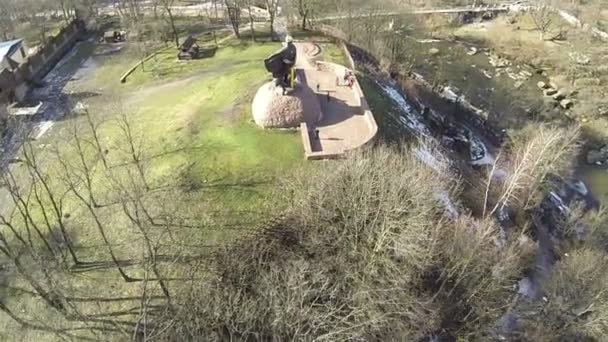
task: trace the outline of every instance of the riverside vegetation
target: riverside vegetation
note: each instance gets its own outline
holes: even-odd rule
[[[296,133],[260,131],[249,120],[250,91],[266,79],[260,60],[279,47],[269,30],[251,25],[256,34],[244,32],[217,45],[216,54],[189,67],[172,68],[169,54],[162,53],[135,72],[119,92],[120,64],[126,67],[141,60],[142,41],[127,43],[125,50],[110,56],[93,53],[99,47],[84,45],[89,54],[75,54],[65,67],[87,68],[67,86],[102,93],[87,101],[87,110],[67,116],[42,138],[24,143],[11,165],[2,174],[4,200],[0,217],[0,305],[3,340],[159,340],[164,341],[401,340],[482,341],[506,339],[529,341],[601,341],[608,333],[608,298],[605,290],[608,265],[606,219],[603,208],[590,208],[584,200],[564,203],[546,202],[570,179],[587,132],[571,121],[534,122],[511,132],[491,166],[477,169],[455,160],[455,154],[432,138],[403,140],[385,133],[376,145],[340,160],[308,164],[302,162]],[[405,66],[401,42],[384,29],[385,19],[369,15],[352,28],[350,42],[375,53],[389,69]],[[299,17],[294,27],[331,11],[330,7],[365,10],[371,1],[284,1],[285,10]],[[368,71],[365,91],[376,117],[387,116],[395,108],[372,83],[387,75]],[[124,1],[119,4],[140,6],[142,16],[154,16],[141,1]],[[327,41],[330,60],[346,60]],[[255,4],[269,9],[276,3],[261,0]],[[417,5],[386,1],[384,7]],[[230,9],[247,2],[225,1]],[[500,218],[506,211],[510,220],[508,228]],[[137,21],[133,14],[125,13],[125,22]],[[162,46],[163,41],[149,41],[149,46]],[[170,15],[159,10],[159,21]],[[169,36],[176,32],[165,26]]]

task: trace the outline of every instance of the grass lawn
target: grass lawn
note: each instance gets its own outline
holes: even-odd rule
[[[146,71],[136,70],[126,84],[120,84],[117,79],[108,79],[117,67],[112,63],[104,63],[82,83],[89,86],[106,84],[112,100],[97,98],[95,102],[112,103],[102,109],[104,124],[99,127],[104,144],[110,147],[109,158],[119,165],[126,142],[115,118],[125,113],[146,155],[150,157],[148,175],[153,183],[162,186],[169,184],[184,190],[190,199],[203,199],[227,210],[254,211],[265,206],[266,199],[274,189],[275,179],[302,163],[302,150],[299,133],[291,131],[264,131],[253,123],[250,111],[250,103],[258,87],[270,78],[261,61],[281,46],[276,43],[253,43],[232,39],[221,45],[212,57],[186,62],[177,61],[173,49],[164,51],[148,63]],[[129,59],[129,53],[115,58]]]
[[[349,66],[349,63],[343,51],[339,48],[337,44],[333,42],[329,43],[321,43],[320,45],[323,50],[323,57],[325,61],[342,65]]]
[[[118,118],[125,116],[132,127],[135,144],[143,152],[146,178],[155,190],[144,196],[151,206],[162,206],[168,210],[180,211],[192,228],[174,228],[171,240],[159,247],[162,254],[199,255],[206,252],[201,246],[220,246],[243,234],[242,228],[250,229],[260,225],[286,205],[275,194],[281,190],[277,179],[287,176],[294,168],[306,167],[299,135],[296,131],[266,131],[256,127],[251,118],[250,103],[258,87],[270,78],[261,61],[279,47],[277,43],[254,43],[232,40],[221,46],[213,57],[187,63],[175,61],[174,53],[159,56],[156,67],[167,71],[161,79],[145,72],[137,71],[130,82],[122,84],[110,73],[120,69],[111,62],[118,59],[133,61],[127,50],[111,56],[94,55],[85,64],[83,54],[77,52],[63,65],[66,69],[90,65],[90,70],[75,77],[66,88],[84,92],[93,90],[102,94],[85,101],[94,120],[100,123],[98,131],[113,173],[125,178],[133,166],[127,166],[126,140],[119,127]],[[86,157],[93,168],[93,185],[96,196],[104,205],[97,209],[118,258],[122,260],[138,260],[142,257],[140,233],[125,218],[110,181],[99,160],[92,154]],[[74,274],[58,269],[53,271],[58,283],[74,297],[137,297],[141,284],[124,282],[112,266]],[[58,189],[65,185],[60,172],[61,168],[51,151],[56,145],[70,165],[79,165],[74,139],[69,135],[75,123],[86,141],[90,142],[85,117],[80,116],[59,122],[34,146],[46,171],[53,176],[48,181]],[[66,220],[71,238],[77,243],[79,257],[88,262],[110,260],[94,221],[84,206],[74,196],[63,198],[64,211],[70,215]],[[18,293],[13,293],[4,300],[6,304],[34,321],[46,322],[57,327],[70,324],[34,297]],[[55,340],[54,336],[21,328],[6,316],[1,316],[0,321],[0,334],[7,340]],[[100,302],[92,300],[76,303],[80,312],[93,314],[127,309],[138,303],[132,301]],[[22,279],[8,275],[4,282],[13,286],[28,288]],[[142,277],[141,269],[126,267],[131,276]],[[168,265],[164,270],[168,276],[180,267]],[[42,227],[43,217],[32,208],[35,217]],[[85,151],[94,152],[91,143],[86,143]],[[17,164],[13,171],[26,170]],[[80,46],[90,52],[88,43]]]
[[[180,220],[174,227],[149,227],[149,233],[159,239],[158,254],[169,258],[206,257],[217,248],[228,244],[262,226],[288,205],[282,184],[296,169],[313,168],[319,164],[304,162],[300,133],[290,130],[262,130],[252,121],[250,104],[259,86],[270,79],[262,60],[281,47],[279,43],[269,42],[252,43],[245,34],[243,40],[232,38],[224,41],[215,52],[202,59],[186,62],[177,61],[175,48],[163,50],[142,69],[136,70],[124,85],[119,80],[121,75],[140,58],[136,49],[129,45],[105,44],[89,41],[82,42],[59,69],[64,93],[83,96],[77,100],[85,103],[92,118],[98,125],[98,133],[109,167],[105,168],[96,150],[85,115],[68,117],[54,123],[54,127],[32,145],[55,193],[66,194],[66,173],[55,153],[56,149],[73,171],[80,191],[86,192],[82,166],[72,134],[75,128],[82,140],[92,180],[92,191],[99,206],[95,210],[118,260],[132,263],[123,267],[130,277],[143,278],[144,272],[141,263],[146,254],[142,234],[127,217],[121,202],[124,193],[117,192],[117,185],[139,175],[130,159],[127,140],[121,129],[120,120],[126,118],[131,127],[134,144],[143,157],[145,179],[151,189],[136,193],[158,221],[170,213]],[[94,217],[76,196],[70,193],[62,197],[64,223],[81,262],[101,264],[90,269],[70,271],[57,266],[49,270],[54,280],[69,296],[81,299],[71,302],[82,315],[109,315],[132,310],[140,304],[141,283],[124,281],[113,264]],[[41,322],[54,327],[68,327],[74,325],[36,298],[18,291],[4,294],[3,303],[32,322]],[[31,329],[23,329],[7,316],[0,315],[0,337],[4,340],[58,341],[55,335]],[[193,270],[193,263],[166,261],[158,266],[165,277],[180,277],[205,270]],[[340,63],[341,51],[324,39],[324,59]],[[4,284],[16,288],[30,288],[23,278],[11,273],[3,278]],[[45,227],[43,211],[32,202],[30,210],[39,227]],[[12,169],[26,185],[30,178],[24,164],[14,164]],[[185,290],[177,280],[170,285],[172,294]],[[23,262],[33,269],[40,267],[35,261],[24,257]],[[95,337],[83,330],[81,336]],[[160,294],[157,287],[152,293]]]

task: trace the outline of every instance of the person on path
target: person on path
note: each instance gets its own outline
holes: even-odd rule
[[[351,89],[352,88],[356,80],[354,75],[352,71],[349,71],[348,78],[348,85]]]
[[[343,82],[345,83],[343,83],[344,85],[348,84],[348,80],[349,80],[350,73],[348,69],[345,69],[344,77]]]

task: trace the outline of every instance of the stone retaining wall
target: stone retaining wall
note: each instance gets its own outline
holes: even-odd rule
[[[27,57],[25,61],[12,71],[5,69],[0,73],[0,103],[10,103],[16,101],[23,100],[31,83],[39,83],[55,66],[59,61],[73,46],[81,35],[84,30],[84,26],[81,21],[75,20],[60,31],[57,35],[50,37],[44,45],[39,48],[38,52]]]

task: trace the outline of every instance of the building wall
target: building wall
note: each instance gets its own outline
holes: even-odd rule
[[[21,64],[25,62],[27,57],[24,48],[23,44],[21,47],[12,54],[7,57],[19,64]]]
[[[22,100],[25,96],[30,84],[40,82],[53,68],[59,61],[74,45],[84,30],[83,26],[79,21],[74,21],[60,31],[56,36],[50,37],[45,45],[41,46],[37,53],[24,58],[22,63],[14,70],[10,72],[6,69],[0,72],[0,106],[4,103],[9,103],[16,100]],[[16,55],[20,56],[21,52],[17,50]],[[26,50],[23,50],[24,55]]]

